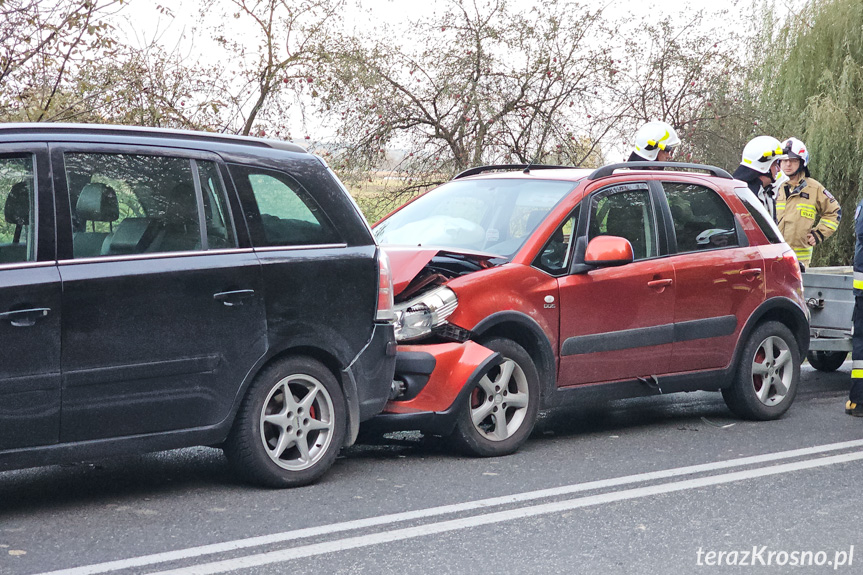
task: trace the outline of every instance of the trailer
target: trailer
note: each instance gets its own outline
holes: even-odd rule
[[[849,266],[808,268],[803,274],[804,297],[810,312],[810,343],[807,358],[812,366],[819,371],[830,372],[837,370],[844,362],[852,348],[852,314],[854,306],[853,279],[853,268]]]

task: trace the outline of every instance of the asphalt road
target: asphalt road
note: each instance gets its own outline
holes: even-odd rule
[[[863,485],[863,419],[847,417],[842,410],[850,379],[850,361],[837,374],[821,374],[804,365],[800,394],[788,415],[776,422],[745,422],[734,419],[717,393],[695,393],[623,401],[544,414],[529,442],[516,455],[495,459],[470,459],[453,454],[442,441],[405,433],[345,450],[328,475],[315,486],[277,492],[249,487],[235,480],[219,450],[200,448],[73,465],[0,473],[0,575],[16,575],[60,571],[66,575],[180,573],[302,574],[307,573],[577,573],[627,574],[720,572],[755,573],[863,573],[863,537],[860,490]]]

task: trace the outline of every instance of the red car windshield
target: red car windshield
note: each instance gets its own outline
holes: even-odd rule
[[[577,185],[569,181],[522,179],[476,179],[453,181],[436,188],[377,224],[374,233],[379,243],[428,247],[435,247],[484,252],[508,258],[513,256],[549,213],[551,209]]]

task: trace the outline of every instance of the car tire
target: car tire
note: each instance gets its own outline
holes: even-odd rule
[[[539,409],[540,386],[538,372],[532,359],[525,349],[513,341],[505,338],[494,338],[482,343],[488,349],[500,353],[504,362],[491,369],[477,384],[459,410],[455,429],[449,439],[461,451],[469,455],[483,457],[503,456],[515,452],[528,438],[534,427]]]
[[[836,352],[824,351],[808,351],[807,358],[812,367],[819,371],[826,372],[833,372],[840,368],[847,357],[847,352],[841,351]]]
[[[722,390],[722,395],[729,409],[741,418],[756,420],[770,420],[779,418],[789,409],[795,398],[799,384],[801,359],[796,340],[790,330],[783,324],[773,321],[768,321],[757,326],[749,337],[744,346],[737,366],[734,380],[731,386]]]
[[[332,466],[344,441],[347,428],[347,418],[344,394],[332,372],[319,362],[308,357],[291,357],[277,362],[265,368],[257,377],[247,392],[223,449],[236,472],[250,482],[264,486],[280,488],[306,485],[318,479]]]

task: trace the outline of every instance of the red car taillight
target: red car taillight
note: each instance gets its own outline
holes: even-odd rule
[[[792,274],[798,281],[802,282],[802,277],[801,272],[800,265],[795,254],[793,250],[787,250],[783,255],[783,260],[787,265]]]
[[[396,319],[394,308],[393,280],[388,257],[383,250],[379,250],[378,254],[379,272],[378,295],[376,321],[384,322],[393,321]]]

